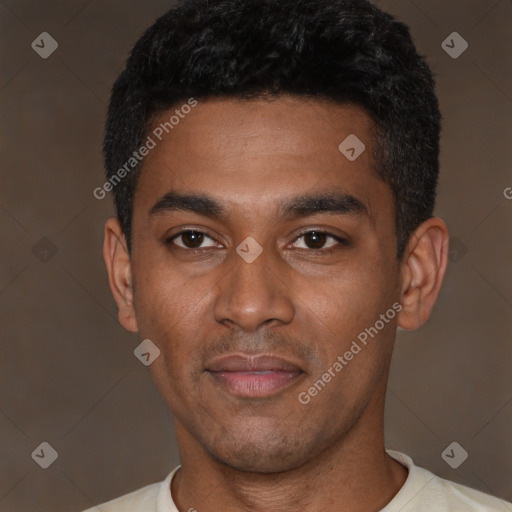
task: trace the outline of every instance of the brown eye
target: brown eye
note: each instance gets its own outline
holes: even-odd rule
[[[307,246],[312,249],[321,249],[324,245],[327,238],[326,234],[322,232],[311,231],[303,235]]]
[[[214,240],[203,232],[194,230],[185,230],[175,235],[168,240],[167,241],[168,243],[172,243],[180,247],[187,249],[193,249],[209,247],[214,247],[215,243],[210,245],[202,246],[203,242],[210,240],[214,243]]]
[[[192,248],[196,248],[200,246],[204,238],[204,234],[196,231],[188,231],[181,235],[183,243],[187,247]]]
[[[302,240],[302,243],[297,242],[293,243],[295,248],[315,250],[326,250],[332,248],[337,245],[341,245],[348,246],[348,241],[330,233],[318,230],[311,230],[299,236],[297,240]]]

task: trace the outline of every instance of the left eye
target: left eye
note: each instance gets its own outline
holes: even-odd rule
[[[339,237],[326,232],[313,230],[300,235],[297,240],[303,239],[302,246],[298,245],[296,241],[293,245],[297,248],[316,250],[327,249],[332,247],[339,243],[343,245],[347,245],[347,241]],[[329,238],[332,241],[329,245],[325,246],[326,242]]]

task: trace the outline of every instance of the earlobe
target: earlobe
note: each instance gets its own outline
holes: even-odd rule
[[[410,330],[419,328],[428,320],[438,296],[446,270],[448,258],[448,246],[449,236],[447,227],[442,219],[435,217],[429,219],[420,225],[411,236],[406,250],[401,270],[401,303],[403,308],[398,317],[398,326],[404,329]]]
[[[103,251],[103,255],[108,274],[110,288],[113,296],[118,308],[118,319],[122,326],[129,331],[134,332],[138,332],[138,328],[135,314],[134,303],[132,272],[130,256],[127,249],[125,239],[119,222],[117,218],[109,218],[106,222],[105,227]]]

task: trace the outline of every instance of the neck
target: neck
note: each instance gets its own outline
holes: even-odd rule
[[[374,396],[357,423],[329,449],[317,455],[299,467],[281,473],[254,473],[236,470],[218,462],[206,454],[180,423],[176,421],[176,429],[182,462],[180,469],[173,480],[171,492],[175,503],[180,511],[201,510],[212,512],[247,510],[254,512],[294,512],[298,510],[309,512],[338,512],[342,510],[349,512],[375,512],[384,508],[401,488],[407,477],[407,469],[389,456],[384,450],[383,417],[385,388]]]

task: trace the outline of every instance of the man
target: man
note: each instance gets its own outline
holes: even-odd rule
[[[106,222],[104,252],[111,287],[123,327],[139,334],[153,380],[173,414],[181,463],[165,480],[90,510],[180,512],[280,511],[330,512],[485,511],[512,510],[501,500],[442,479],[417,466],[405,454],[385,450],[383,424],[385,394],[396,328],[415,329],[427,322],[439,292],[447,264],[448,234],[445,223],[433,215],[438,169],[440,117],[430,70],[413,46],[407,27],[364,0],[189,0],[159,19],[139,40],[112,91],[105,138],[107,181],[95,194],[113,191],[117,216]]]

